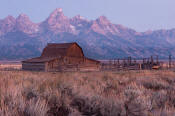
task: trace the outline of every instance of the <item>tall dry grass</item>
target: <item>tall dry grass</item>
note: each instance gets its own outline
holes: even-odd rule
[[[36,72],[14,71],[0,71],[0,116],[175,116],[175,72],[171,71],[131,71],[109,72],[69,72],[65,73],[51,72]]]

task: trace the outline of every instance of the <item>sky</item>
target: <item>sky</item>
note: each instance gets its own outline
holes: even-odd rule
[[[0,0],[0,19],[2,19],[9,15],[16,17],[20,14],[23,13],[28,15],[33,22],[37,23],[45,20],[49,15],[52,12],[57,8],[62,8],[65,15],[71,18],[72,17],[78,15],[78,14],[90,20],[94,20],[100,16],[106,16],[111,22],[116,24],[120,24],[129,28],[135,29],[137,31],[141,32],[150,30],[167,29],[175,28],[175,0]]]

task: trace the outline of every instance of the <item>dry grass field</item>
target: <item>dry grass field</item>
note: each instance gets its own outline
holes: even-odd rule
[[[175,116],[175,72],[171,71],[131,71],[109,72],[68,72],[64,73],[54,72],[38,72],[16,71],[0,71],[0,116]]]
[[[22,66],[20,65],[22,64],[1,64],[0,66],[0,70],[20,70]]]

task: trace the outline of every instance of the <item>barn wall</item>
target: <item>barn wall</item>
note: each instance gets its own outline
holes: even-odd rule
[[[62,62],[65,64],[83,64],[84,62],[84,58],[79,57],[81,58],[75,57],[64,57]]]
[[[83,51],[82,50],[77,44],[73,44],[68,50],[67,52],[67,56],[70,57],[76,57],[80,58],[84,57]]]
[[[55,60],[50,61],[46,63],[46,67],[45,70],[48,71],[58,71],[59,69],[60,64],[60,60],[59,59],[55,59]]]
[[[27,70],[40,71],[44,71],[45,69],[45,63],[22,63],[22,68],[23,70]]]

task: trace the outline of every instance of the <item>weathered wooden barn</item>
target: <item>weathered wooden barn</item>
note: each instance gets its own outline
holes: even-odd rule
[[[25,70],[44,71],[63,71],[70,70],[75,71],[75,70],[92,69],[96,69],[98,70],[101,62],[85,57],[82,49],[78,44],[74,42],[75,43],[60,43],[62,44],[54,43],[49,43],[44,49],[40,57],[30,59],[23,61],[22,62],[22,69]]]

